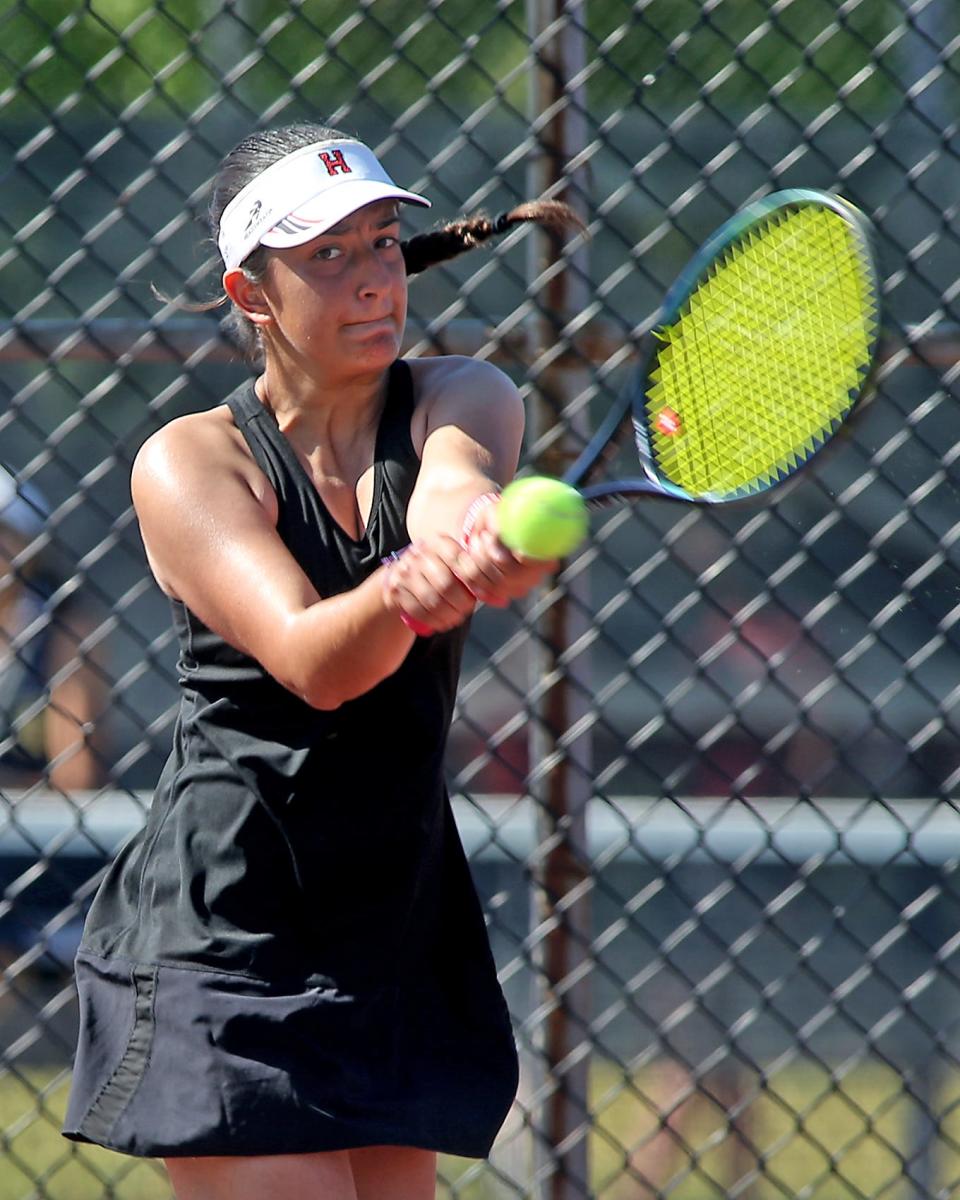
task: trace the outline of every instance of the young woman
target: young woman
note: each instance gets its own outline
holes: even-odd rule
[[[466,623],[478,600],[502,605],[529,592],[555,564],[518,560],[497,539],[495,495],[517,466],[524,416],[517,388],[491,365],[459,358],[399,360],[407,303],[406,276],[527,218],[563,224],[560,206],[527,205],[494,224],[480,217],[401,243],[398,207],[428,201],[396,186],[366,146],[332,129],[301,125],[249,137],[226,158],[215,185],[210,221],[224,262],[223,287],[259,374],[218,408],[175,420],[147,441],[136,460],[132,488],[150,566],[171,601],[181,643],[182,708],[147,826],[122,852],[94,902],[77,962],[82,1028],[65,1134],[127,1152],[165,1158],[178,1200],[323,1197],[327,1200],[422,1200],[435,1194],[435,1154],[486,1155],[516,1093],[516,1053],[480,910],[444,790],[442,764]]]

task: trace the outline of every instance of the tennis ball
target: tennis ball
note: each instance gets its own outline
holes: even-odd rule
[[[586,504],[576,489],[559,480],[546,477],[527,477],[513,482],[504,489],[497,510],[500,540],[511,550],[525,557],[544,560],[562,557],[568,554],[582,542],[588,532],[588,514]]]

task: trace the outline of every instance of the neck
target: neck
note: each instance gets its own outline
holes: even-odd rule
[[[369,380],[353,381],[333,388],[311,383],[308,388],[290,386],[283,376],[268,367],[254,385],[259,399],[274,415],[280,429],[293,447],[307,463],[316,482],[326,479],[352,487],[373,461],[376,440],[387,392],[387,376],[385,372]]]
[[[354,539],[362,534],[368,522],[373,498],[373,471],[376,454],[377,435],[387,392],[387,373],[382,371],[376,379],[345,384],[334,389],[312,384],[308,393],[285,387],[282,377],[268,368],[256,383],[256,392],[262,403],[275,414],[279,428],[306,470],[333,519]]]
[[[255,385],[258,397],[273,413],[284,433],[304,428],[324,429],[343,436],[378,423],[385,399],[387,386],[387,372],[380,372],[346,381],[316,381],[297,373],[291,374],[269,363]]]

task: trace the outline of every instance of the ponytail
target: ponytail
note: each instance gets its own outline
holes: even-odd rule
[[[570,228],[585,229],[581,218],[567,205],[558,201],[544,200],[523,203],[492,219],[482,214],[452,222],[438,229],[412,237],[401,244],[408,277],[415,275],[477,247],[491,238],[503,235],[520,224],[533,222],[556,234]]]

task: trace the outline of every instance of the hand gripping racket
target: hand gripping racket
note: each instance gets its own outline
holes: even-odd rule
[[[592,506],[646,494],[711,505],[761,494],[796,474],[833,437],[853,411],[868,383],[877,349],[880,314],[879,288],[869,220],[844,199],[818,190],[792,189],[777,192],[744,208],[725,223],[701,247],[667,293],[634,379],[563,478]],[[643,474],[634,478],[585,484],[630,412]]]

